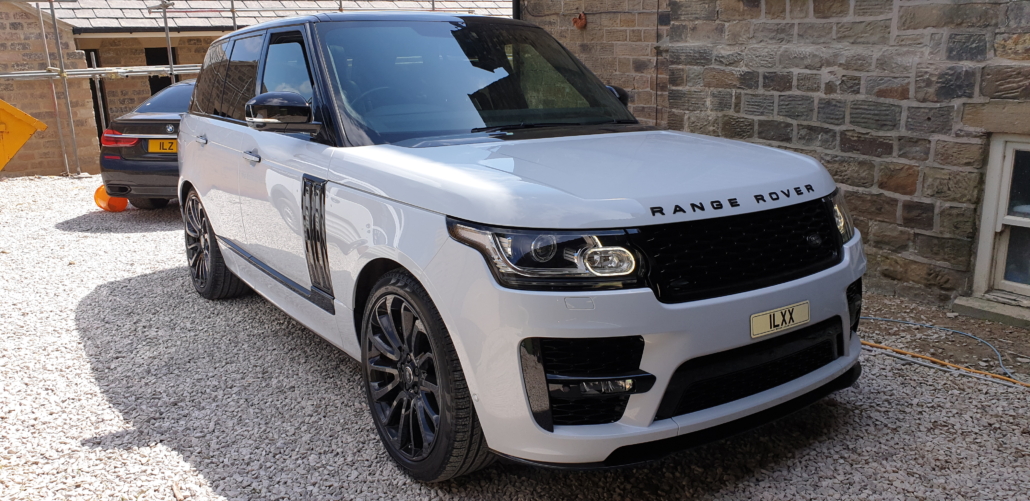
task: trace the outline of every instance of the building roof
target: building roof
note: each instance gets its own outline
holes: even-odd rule
[[[163,31],[164,27],[160,11],[149,12],[147,7],[160,4],[160,0],[78,0],[54,2],[58,19],[72,25],[74,34],[85,33]],[[430,9],[434,3],[428,0],[294,0],[235,0],[237,27],[243,27],[280,18],[315,14],[319,12],[339,12],[341,4],[344,12],[351,10],[399,10]],[[169,26],[172,31],[232,31],[232,12],[213,12],[209,9],[230,9],[231,0],[176,0],[168,15]],[[499,16],[511,16],[512,0],[436,0],[435,9],[450,10],[458,9],[480,15]],[[45,2],[38,5],[47,13],[49,8]],[[179,9],[191,9],[191,12],[174,12]],[[299,8],[319,10],[295,10]]]

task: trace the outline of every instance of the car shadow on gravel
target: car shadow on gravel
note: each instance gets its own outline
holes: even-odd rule
[[[108,233],[143,233],[178,230],[182,229],[182,221],[178,203],[173,202],[164,208],[153,210],[144,210],[129,208],[122,212],[114,213],[98,209],[55,224],[55,228],[62,231],[103,234]]]
[[[75,307],[76,326],[95,379],[106,400],[131,425],[131,429],[83,440],[85,446],[101,449],[126,449],[160,444],[175,451],[207,480],[216,493],[231,499],[473,498],[478,499],[645,499],[710,495],[746,482],[791,460],[822,441],[840,440],[841,430],[853,429],[856,418],[851,407],[833,396],[786,418],[753,431],[642,466],[613,470],[579,472],[557,471],[503,462],[471,475],[439,484],[425,485],[406,479],[388,458],[377,437],[364,402],[357,363],[255,294],[228,301],[205,301],[194,292],[185,266],[106,283],[93,290]]]

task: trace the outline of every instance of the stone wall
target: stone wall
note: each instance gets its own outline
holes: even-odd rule
[[[634,112],[669,128],[761,143],[809,154],[821,161],[840,184],[865,240],[870,265],[866,283],[876,291],[947,301],[970,290],[978,205],[981,201],[986,145],[991,132],[1030,133],[1030,1],[982,0],[670,0],[668,13],[640,2],[523,0],[523,18],[547,28],[601,75],[634,84]],[[669,20],[666,38],[656,44],[616,42],[616,24],[655,20],[660,35],[666,14]],[[649,112],[644,105],[651,91],[665,91],[666,79],[653,80],[654,69],[667,74],[668,96]],[[583,31],[572,29],[571,16],[585,11],[589,26]]]
[[[56,175],[65,173],[65,166],[61,154],[61,145],[56,121],[60,119],[69,153],[70,172],[75,173],[74,152],[78,153],[83,172],[95,173],[99,171],[99,148],[88,80],[70,78],[69,83],[78,145],[72,149],[69,123],[65,107],[63,86],[60,80],[53,80],[57,90],[59,112],[55,113],[49,80],[12,80],[0,79],[0,98],[46,124],[48,129],[33,136],[0,173],[0,176]],[[46,69],[47,65],[44,44],[36,12],[13,3],[0,2],[0,73]],[[85,67],[83,51],[72,50],[73,39],[70,26],[61,25],[62,48],[68,69]],[[53,29],[47,15],[43,17],[53,66],[57,66],[57,55],[52,37]]]

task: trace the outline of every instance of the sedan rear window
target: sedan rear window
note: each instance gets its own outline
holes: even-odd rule
[[[146,101],[134,111],[138,113],[149,113],[153,112],[162,113],[185,113],[188,107],[194,86],[191,84],[187,85],[174,85],[162,90]]]

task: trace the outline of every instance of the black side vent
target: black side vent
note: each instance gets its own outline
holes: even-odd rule
[[[846,291],[846,295],[848,303],[850,320],[851,332],[857,332],[858,327],[861,314],[863,289],[862,286],[862,279],[860,278],[847,287]]]

